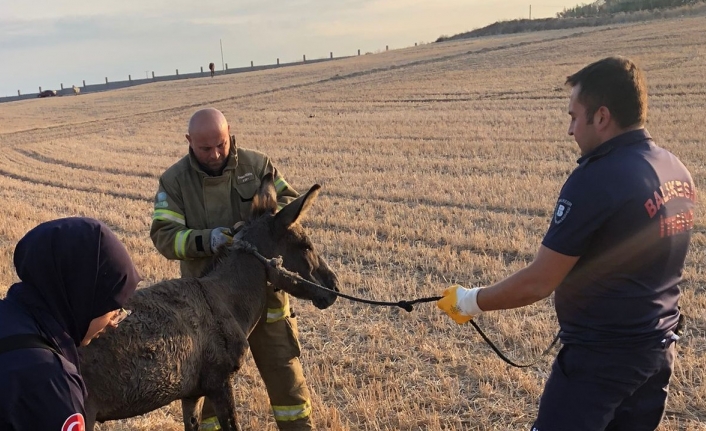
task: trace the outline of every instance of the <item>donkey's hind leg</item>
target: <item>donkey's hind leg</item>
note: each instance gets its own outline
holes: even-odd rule
[[[185,431],[198,431],[202,418],[201,413],[204,400],[204,397],[199,397],[195,398],[185,398],[181,400],[184,427]]]
[[[228,377],[214,393],[207,395],[212,404],[216,413],[219,422],[223,431],[242,431],[237,421],[235,409],[235,399],[233,394],[232,379]]]

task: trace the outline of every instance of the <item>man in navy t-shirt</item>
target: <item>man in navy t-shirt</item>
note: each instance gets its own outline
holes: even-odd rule
[[[694,221],[695,188],[690,173],[674,155],[656,145],[644,127],[647,110],[647,96],[644,74],[628,59],[612,56],[589,65],[566,79],[572,90],[569,105],[570,123],[569,134],[574,136],[582,154],[577,167],[563,186],[553,213],[550,227],[534,260],[530,265],[492,286],[469,289],[456,285],[446,290],[438,305],[458,323],[464,323],[484,311],[521,307],[545,298],[555,291],[555,306],[561,330],[560,336],[563,346],[554,363],[543,393],[533,431],[655,430],[662,417],[673,367],[675,332],[679,319],[679,288]]]

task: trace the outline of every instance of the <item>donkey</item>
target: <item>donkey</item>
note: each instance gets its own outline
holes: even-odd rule
[[[212,402],[222,429],[231,431],[240,430],[236,417],[232,378],[242,365],[248,348],[247,338],[265,311],[267,283],[302,299],[311,300],[316,307],[324,310],[335,302],[338,282],[336,275],[316,252],[299,222],[319,194],[320,185],[315,186],[277,213],[277,199],[272,174],[267,174],[253,200],[251,218],[238,233],[234,245],[221,248],[212,269],[202,277],[167,280],[138,290],[125,306],[133,313],[116,328],[110,330],[80,351],[82,372],[89,394],[86,403],[86,430],[93,431],[96,420],[100,422],[138,416],[181,399],[185,431],[199,430],[203,397],[207,396]],[[323,289],[293,281],[271,266],[265,264],[244,246],[238,244],[251,244],[265,257],[282,256],[283,267],[305,279],[329,288]]]

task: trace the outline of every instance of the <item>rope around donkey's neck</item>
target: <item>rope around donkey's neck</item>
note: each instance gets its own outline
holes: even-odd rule
[[[395,302],[371,300],[352,296],[328,288],[305,279],[283,267],[282,258],[278,257],[269,259],[260,254],[253,245],[241,239],[234,241],[234,246],[251,254],[267,266],[271,267],[284,276],[296,282],[302,283],[313,287],[325,290],[337,296],[356,302],[380,306],[389,306],[402,308],[408,312],[412,312],[414,304],[439,301],[442,297],[441,296],[427,297],[411,300],[403,300]],[[474,320],[470,320],[471,324],[481,337],[498,356],[498,357],[511,366],[519,368],[526,368],[534,365],[541,360],[542,357],[549,353],[558,341],[560,332],[557,333],[547,348],[540,354],[528,363],[519,364],[508,358],[490,339]]]

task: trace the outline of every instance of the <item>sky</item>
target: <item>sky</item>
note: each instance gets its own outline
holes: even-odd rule
[[[222,68],[220,43],[223,45],[223,61],[231,68],[275,63],[278,57],[282,63],[302,60],[302,54],[310,59],[357,54],[359,48],[361,53],[408,47],[418,43],[432,42],[442,35],[449,36],[482,27],[499,20],[529,17],[530,4],[533,18],[552,17],[562,10],[576,5],[578,1],[550,0],[534,4],[529,0],[209,0],[0,0],[0,96],[36,93],[40,85],[43,89],[59,89],[62,82],[65,86],[104,83],[106,76],[111,81],[144,78],[154,71],[156,75],[197,72],[211,62]]]

